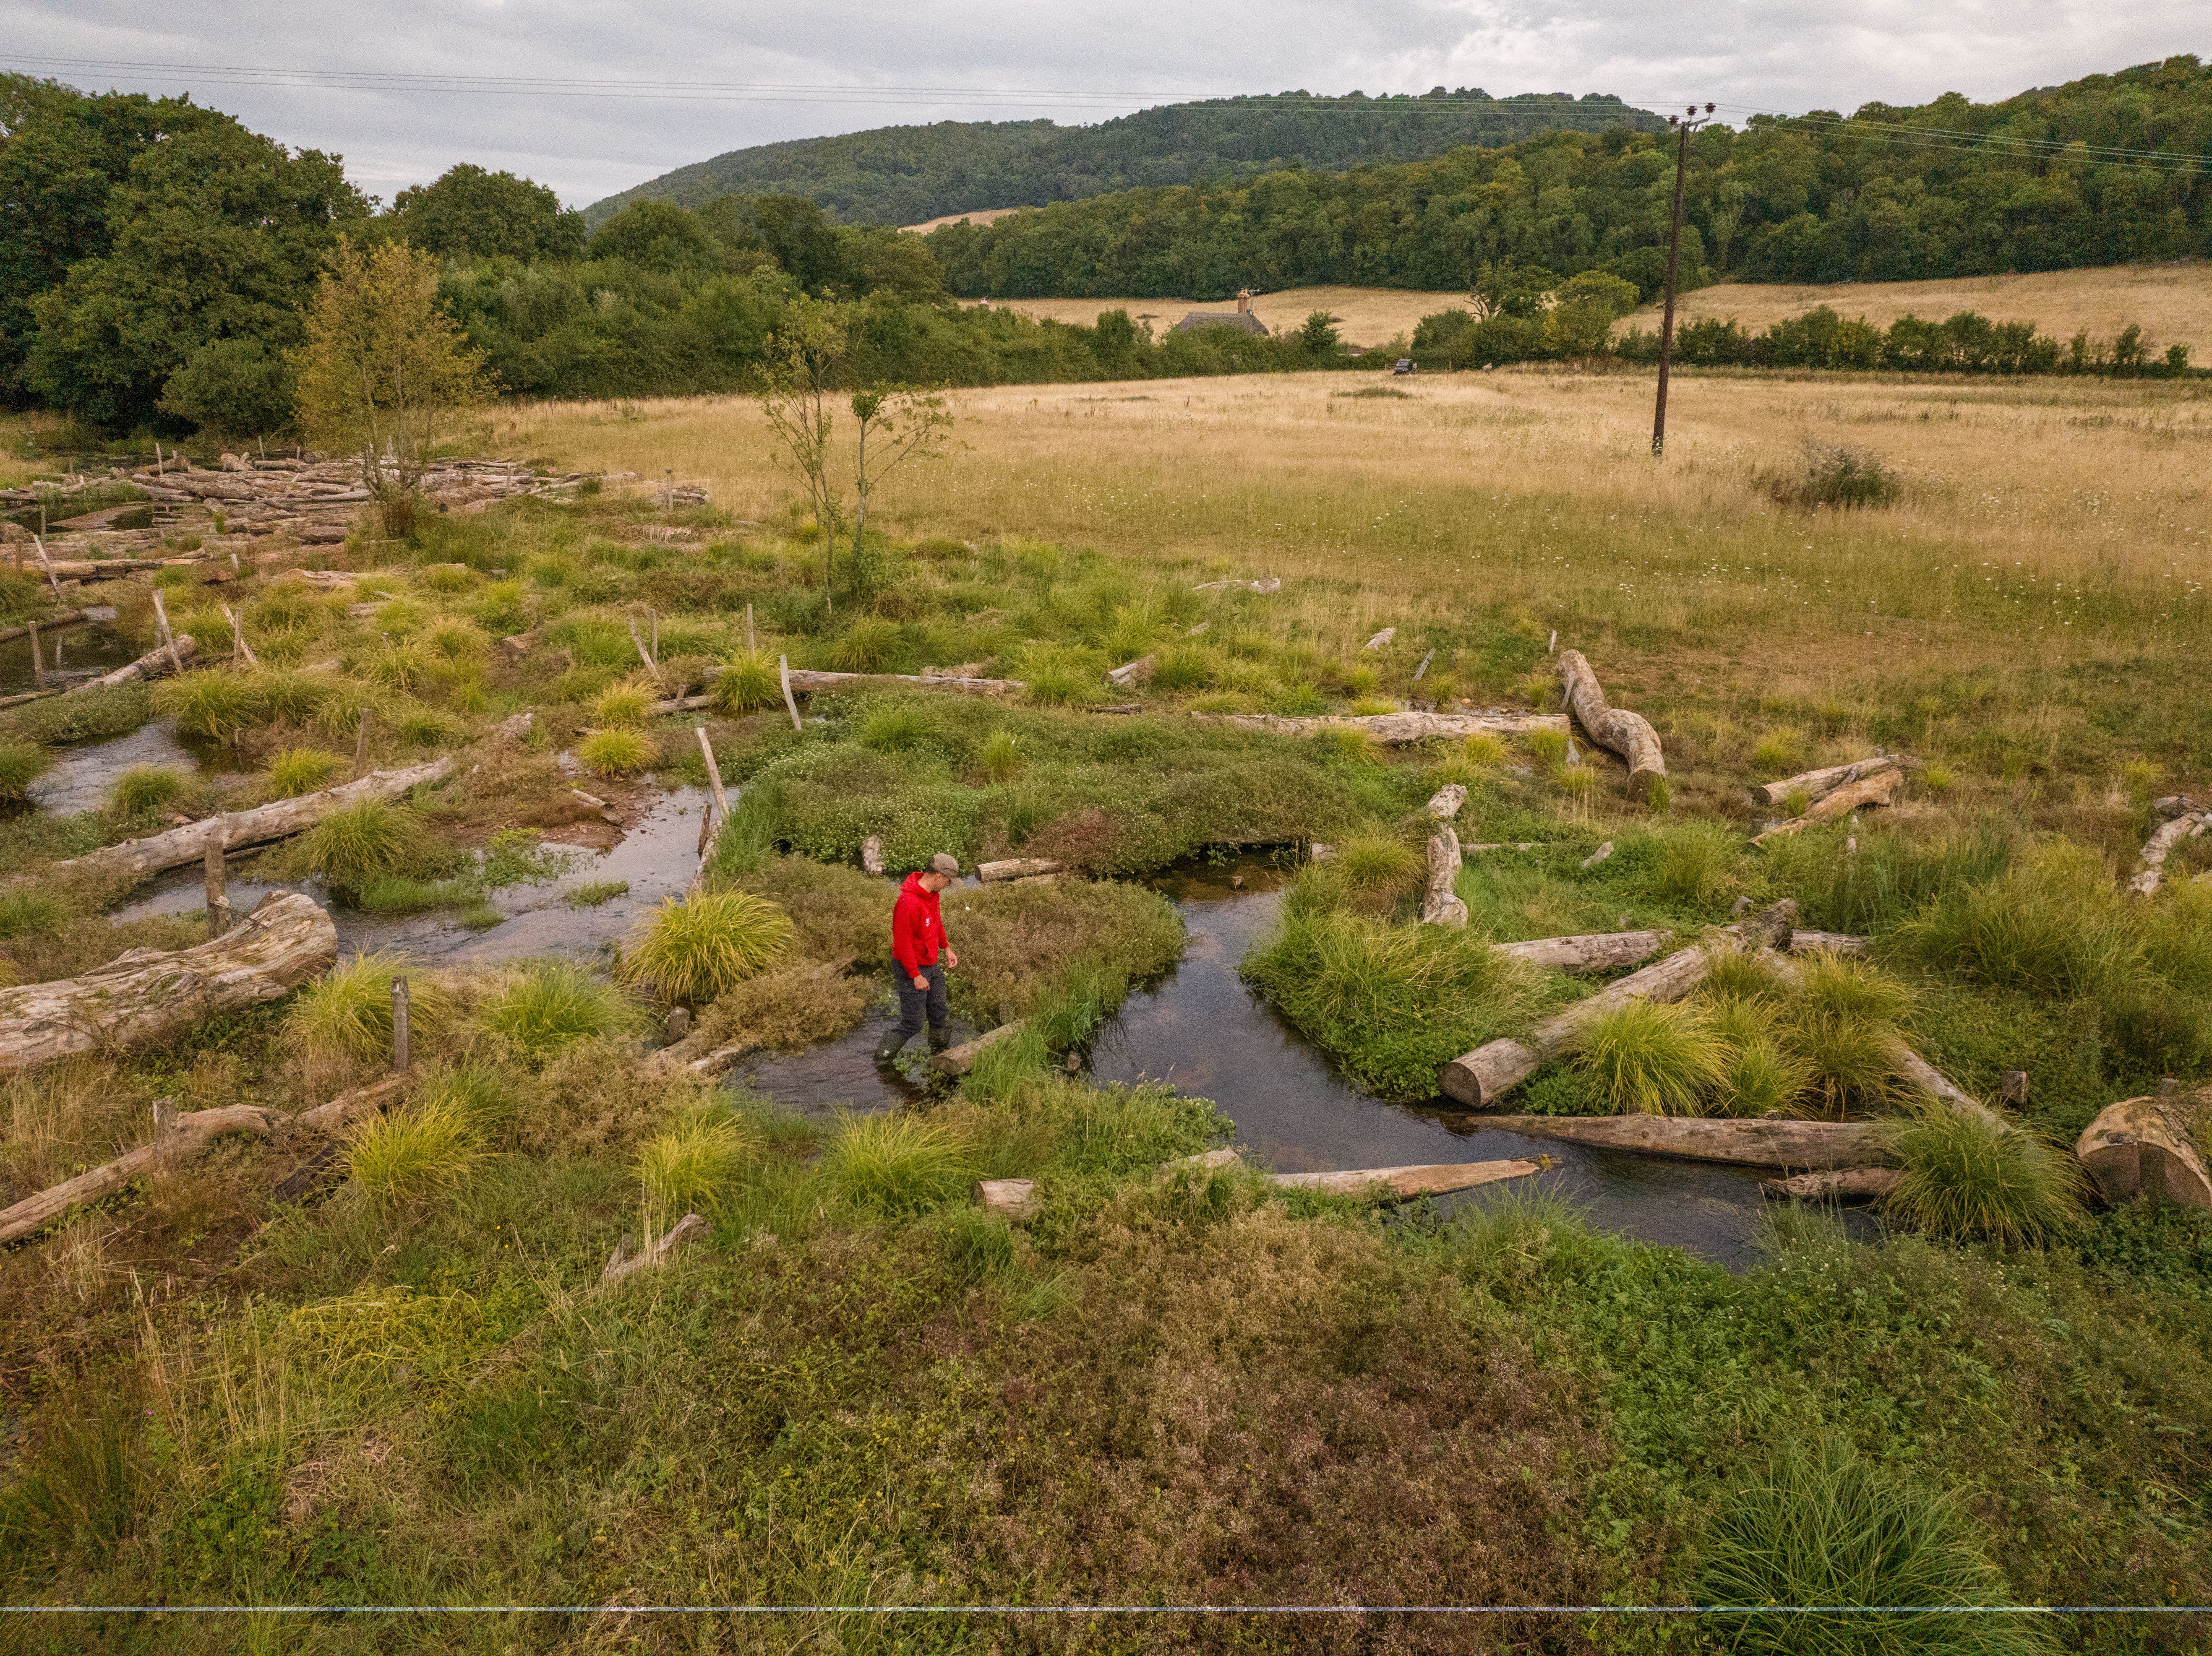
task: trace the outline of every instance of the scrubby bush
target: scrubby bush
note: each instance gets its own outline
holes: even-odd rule
[[[109,795],[112,808],[121,816],[135,817],[167,805],[185,788],[187,779],[183,773],[170,767],[150,765],[128,767],[118,778]]]
[[[52,764],[52,755],[40,746],[18,741],[0,739],[0,800],[18,801],[26,798],[30,785]]]
[[[1724,1087],[1729,1079],[1729,1052],[1706,1015],[1696,1006],[1638,999],[1599,1016],[1578,1031],[1571,1045],[1572,1063],[1583,1077],[1587,1091],[1604,1112],[1614,1113],[1698,1114],[1705,1096]]]
[[[1898,474],[1874,452],[1832,445],[1807,443],[1799,470],[1770,478],[1767,490],[1778,504],[1808,510],[1827,508],[1842,510],[1886,507],[1897,501],[1903,490]]]
[[[1900,1472],[1861,1459],[1842,1436],[1823,1434],[1808,1446],[1785,1446],[1759,1480],[1733,1490],[1719,1503],[1697,1593],[1702,1603],[1740,1608],[1711,1618],[1712,1633],[1728,1649],[1762,1656],[1896,1656],[1936,1649],[1965,1656],[2032,1656],[2051,1648],[2040,1619],[2008,1612],[2005,1579],[1989,1561],[1972,1520],[1954,1498],[1912,1483]]]
[[[1884,1124],[1884,1143],[1903,1169],[1900,1181],[1883,1200],[1883,1207],[1931,1235],[1953,1240],[1987,1239],[2007,1246],[2034,1245],[2070,1234],[2081,1214],[2079,1177],[2073,1160],[2033,1136],[1988,1114],[1927,1104],[1908,1117]]]
[[[682,902],[669,897],[639,923],[622,961],[622,974],[631,980],[650,980],[668,1001],[702,1006],[764,968],[788,949],[794,934],[789,917],[770,902],[739,890],[702,894]]]
[[[598,731],[584,738],[575,749],[579,761],[595,774],[611,777],[632,773],[651,764],[657,756],[656,746],[645,733],[635,729],[619,728]]]
[[[270,786],[278,797],[293,798],[320,791],[342,762],[335,755],[314,749],[290,748],[279,752],[270,761],[269,772]]]
[[[845,1118],[823,1156],[823,1165],[833,1189],[844,1199],[861,1208],[896,1216],[921,1212],[963,1198],[974,1174],[971,1148],[946,1125],[927,1117],[902,1112]]]

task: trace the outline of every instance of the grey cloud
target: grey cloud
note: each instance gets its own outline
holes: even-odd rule
[[[6,64],[85,86],[192,94],[288,143],[341,152],[362,187],[386,197],[462,160],[537,177],[578,205],[684,163],[744,145],[891,124],[1035,118],[1090,122],[1171,98],[1242,91],[1419,91],[1437,84],[1482,86],[1492,93],[1610,91],[1651,107],[1714,98],[1739,119],[1747,109],[1853,108],[1869,100],[1915,102],[1951,89],[1984,99],[2190,50],[2212,17],[2206,2],[2133,11],[2071,0],[2025,0],[2008,5],[1874,0],[1850,10],[1796,0],[1741,0],[1687,12],[1656,12],[1644,0],[1386,0],[1355,6],[1295,0],[1201,5],[1074,0],[1045,7],[999,0],[724,6],[689,0],[623,10],[557,0],[526,4],[484,0],[399,0],[371,8],[248,0],[195,9],[140,0],[10,0]],[[33,57],[440,75],[630,78],[852,87],[850,94],[767,95],[720,100],[233,84],[209,74],[52,70],[25,61]],[[917,95],[887,88],[973,88]]]

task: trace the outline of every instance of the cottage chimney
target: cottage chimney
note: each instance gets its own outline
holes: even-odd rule
[[[1251,294],[1249,290],[1242,290],[1237,294],[1237,314],[1244,314],[1249,312]]]

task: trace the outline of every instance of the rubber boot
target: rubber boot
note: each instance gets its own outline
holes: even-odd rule
[[[884,1036],[875,1052],[875,1060],[880,1064],[889,1064],[896,1059],[905,1044],[905,1040],[894,1030]]]
[[[934,1027],[928,1031],[928,1048],[932,1053],[945,1052],[951,1044],[950,1029],[945,1027]]]

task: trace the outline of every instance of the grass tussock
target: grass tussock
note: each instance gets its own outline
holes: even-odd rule
[[[1589,1095],[1605,1113],[1702,1114],[1705,1099],[1729,1078],[1731,1052],[1706,1014],[1695,1005],[1633,1000],[1591,1021],[1575,1038],[1571,1054]]]
[[[270,788],[279,798],[295,798],[320,791],[327,786],[343,761],[335,755],[316,749],[294,747],[282,750],[271,758],[268,767]]]
[[[176,799],[188,786],[188,779],[175,767],[155,765],[130,767],[118,776],[110,793],[110,809],[118,816],[133,819],[162,809]]]
[[[380,1205],[398,1206],[453,1192],[482,1157],[476,1127],[463,1107],[451,1097],[441,1095],[374,1114],[349,1136],[346,1157],[352,1180],[370,1199]]]
[[[393,950],[356,955],[299,991],[287,1011],[284,1026],[288,1042],[299,1058],[312,1083],[320,1088],[353,1077],[365,1069],[391,1060],[393,1030],[392,986],[394,979],[404,979],[409,990],[410,1045],[417,1057],[436,1050],[451,1028],[456,1013],[456,998],[448,986]]]
[[[703,1006],[764,969],[787,951],[796,933],[789,917],[770,902],[744,891],[704,892],[683,901],[669,897],[641,921],[621,961],[621,976],[630,981],[650,981],[665,1001]]]
[[[2081,1217],[2081,1182],[2075,1162],[2034,1135],[1991,1118],[1924,1104],[1909,1116],[1885,1126],[1885,1142],[1904,1171],[1900,1182],[1882,1202],[1885,1209],[1929,1235],[1953,1240],[1989,1240],[2008,1247],[2033,1246],[2071,1234]]]
[[[599,730],[585,737],[576,747],[577,759],[586,769],[598,775],[613,777],[630,775],[648,767],[658,759],[657,746],[645,732],[630,727]]]
[[[823,1155],[823,1168],[832,1189],[844,1200],[864,1211],[887,1216],[915,1215],[963,1198],[974,1174],[971,1147],[946,1124],[927,1116],[897,1112],[844,1118]]]
[[[635,686],[617,686],[601,693],[594,707],[594,714],[600,725],[610,727],[635,727],[644,724],[650,710],[651,698],[647,691]]]
[[[0,739],[0,801],[16,802],[24,799],[32,783],[52,764],[52,755],[38,745],[17,740]]]
[[[714,681],[712,692],[715,710],[726,715],[740,715],[777,704],[781,701],[781,679],[776,664],[762,654],[750,653],[732,658]]]
[[[301,840],[301,853],[308,870],[325,877],[336,890],[356,894],[377,879],[397,875],[421,876],[435,871],[436,865],[444,861],[419,816],[407,805],[372,798],[356,799],[326,814]]]
[[[2010,1594],[1972,1520],[1954,1498],[1923,1487],[1899,1469],[1867,1461],[1841,1436],[1823,1433],[1808,1444],[1788,1446],[1777,1454],[1762,1479],[1733,1490],[1722,1506],[1697,1592],[1705,1604],[1774,1609],[1709,1618],[1712,1630],[1731,1650],[1765,1656],[1904,1656],[1904,1653],[1938,1649],[1966,1656],[2031,1656],[2053,1649],[2042,1618],[2004,1613]]]
[[[613,985],[598,978],[580,962],[561,958],[538,958],[518,962],[483,1000],[477,1011],[477,1027],[506,1040],[528,1059],[541,1061],[571,1042],[633,1032],[641,1022],[638,1010]]]
[[[683,1110],[641,1145],[634,1167],[643,1190],[648,1233],[662,1231],[683,1215],[708,1204],[763,1148],[764,1138],[755,1124],[723,1108],[691,1107]]]

